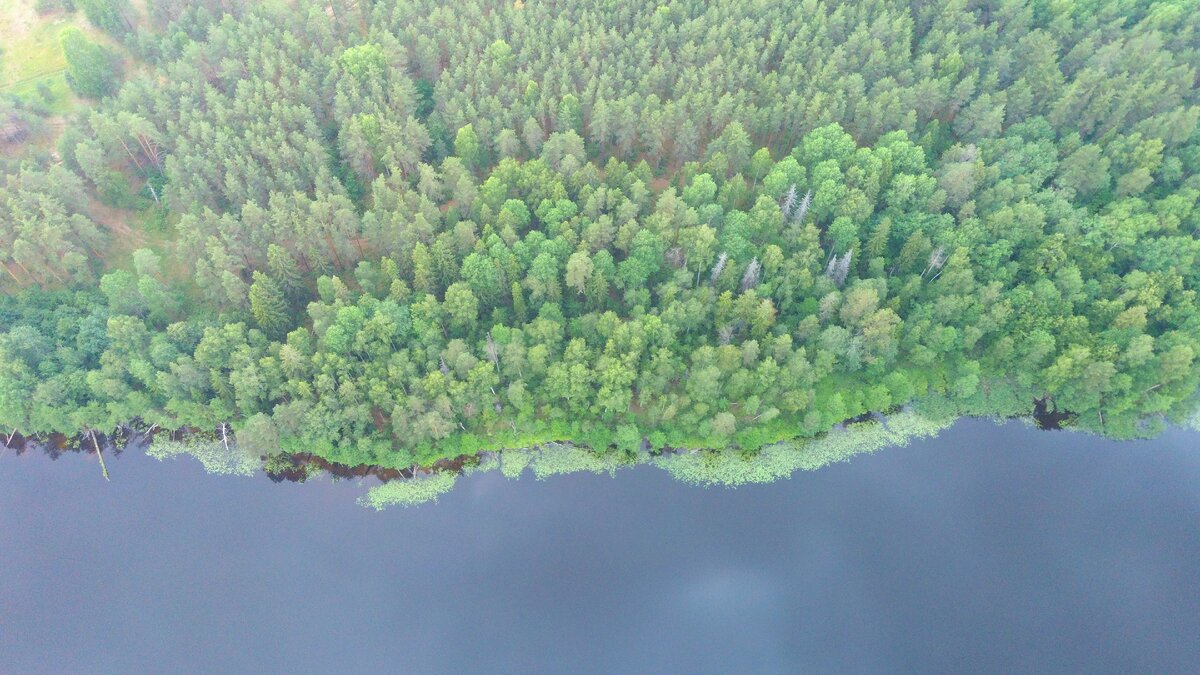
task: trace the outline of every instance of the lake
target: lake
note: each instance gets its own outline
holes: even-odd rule
[[[1039,431],[1023,424],[963,420],[933,439],[883,450],[767,485],[702,489],[678,482],[656,467],[642,466],[608,475],[581,474],[511,481],[495,472],[465,476],[439,503],[374,512],[355,503],[374,479],[278,484],[259,478],[208,475],[190,458],[159,462],[134,449],[107,459],[113,482],[105,484],[94,455],[67,454],[56,460],[32,452],[0,455],[0,672],[777,672],[819,671],[1016,672],[1195,672],[1200,657],[1200,434],[1175,429],[1152,441],[1114,442],[1079,434]]]

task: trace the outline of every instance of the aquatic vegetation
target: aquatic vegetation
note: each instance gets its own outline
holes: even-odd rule
[[[500,469],[504,476],[511,479],[518,478],[525,470],[533,459],[533,453],[527,449],[515,449],[504,451],[500,453]]]
[[[534,474],[539,480],[560,474],[578,472],[607,473],[612,476],[618,468],[626,464],[618,453],[606,451],[598,452],[590,448],[564,443],[548,443],[534,451],[530,464]]]
[[[736,486],[752,483],[766,483],[790,477],[797,470],[815,470],[835,462],[847,461],[855,455],[872,452],[888,446],[903,446],[913,439],[935,435],[952,423],[952,419],[931,419],[914,412],[905,411],[887,417],[885,421],[871,420],[836,429],[817,438],[777,443],[765,446],[755,452],[738,453],[700,450],[685,451],[652,458],[650,463],[669,472],[679,480],[700,485]]]
[[[214,474],[252,476],[263,469],[263,461],[257,456],[245,451],[235,443],[226,444],[219,439],[195,434],[185,434],[182,440],[177,440],[166,434],[155,435],[146,450],[146,454],[161,461],[182,456],[191,456],[199,461],[207,472]]]
[[[394,505],[409,506],[436,501],[438,497],[450,491],[454,486],[458,478],[456,474],[445,472],[440,472],[425,476],[421,476],[410,479],[392,481],[370,488],[364,496],[359,499],[360,504],[379,510]]]

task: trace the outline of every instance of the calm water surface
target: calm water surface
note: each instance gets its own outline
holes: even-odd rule
[[[1175,430],[1154,441],[1119,444],[1081,435],[965,420],[933,440],[886,450],[777,483],[734,490],[691,488],[648,466],[609,476],[579,475],[509,481],[494,473],[464,478],[439,504],[377,513],[355,505],[358,481],[276,484],[260,479],[208,476],[189,459],[160,463],[134,451],[108,460],[113,482],[104,483],[94,456],[0,455],[0,672],[618,672],[977,671],[1196,672],[1200,660],[1200,435]]]

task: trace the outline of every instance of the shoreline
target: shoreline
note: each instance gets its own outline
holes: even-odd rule
[[[817,436],[790,439],[768,444],[752,452],[726,451],[703,448],[652,447],[645,437],[636,453],[623,453],[613,450],[601,453],[571,441],[551,440],[521,448],[487,450],[440,459],[430,464],[399,468],[371,464],[349,465],[334,462],[314,453],[281,454],[276,456],[211,458],[203,450],[221,445],[231,454],[237,450],[190,428],[138,430],[131,425],[123,425],[115,435],[96,435],[99,449],[117,458],[129,446],[144,448],[149,455],[160,460],[188,453],[201,461],[209,473],[265,474],[272,482],[303,482],[322,473],[337,479],[376,477],[380,484],[370,487],[366,503],[377,508],[392,502],[420,503],[409,498],[408,492],[428,492],[415,487],[433,477],[441,479],[433,499],[453,486],[455,478],[481,470],[498,469],[512,479],[531,469],[538,478],[575,471],[614,472],[618,467],[654,464],[688,482],[710,485],[729,485],[776,480],[799,469],[811,469],[890,445],[901,446],[913,438],[937,433],[960,419],[1026,420],[1042,430],[1062,430],[1073,414],[1055,409],[1051,398],[1034,399],[1030,414],[999,417],[968,414],[930,418],[908,408],[851,417]],[[84,442],[91,434],[27,437],[15,432],[5,447],[19,454],[40,450],[55,459],[66,453],[95,454],[97,445]],[[171,450],[155,444],[165,435]]]

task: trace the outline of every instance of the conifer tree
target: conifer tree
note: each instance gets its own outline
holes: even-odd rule
[[[260,328],[269,335],[273,337],[279,337],[291,327],[292,323],[286,299],[279,285],[272,277],[257,271],[253,273],[253,281],[249,290],[249,300],[251,312]]]

